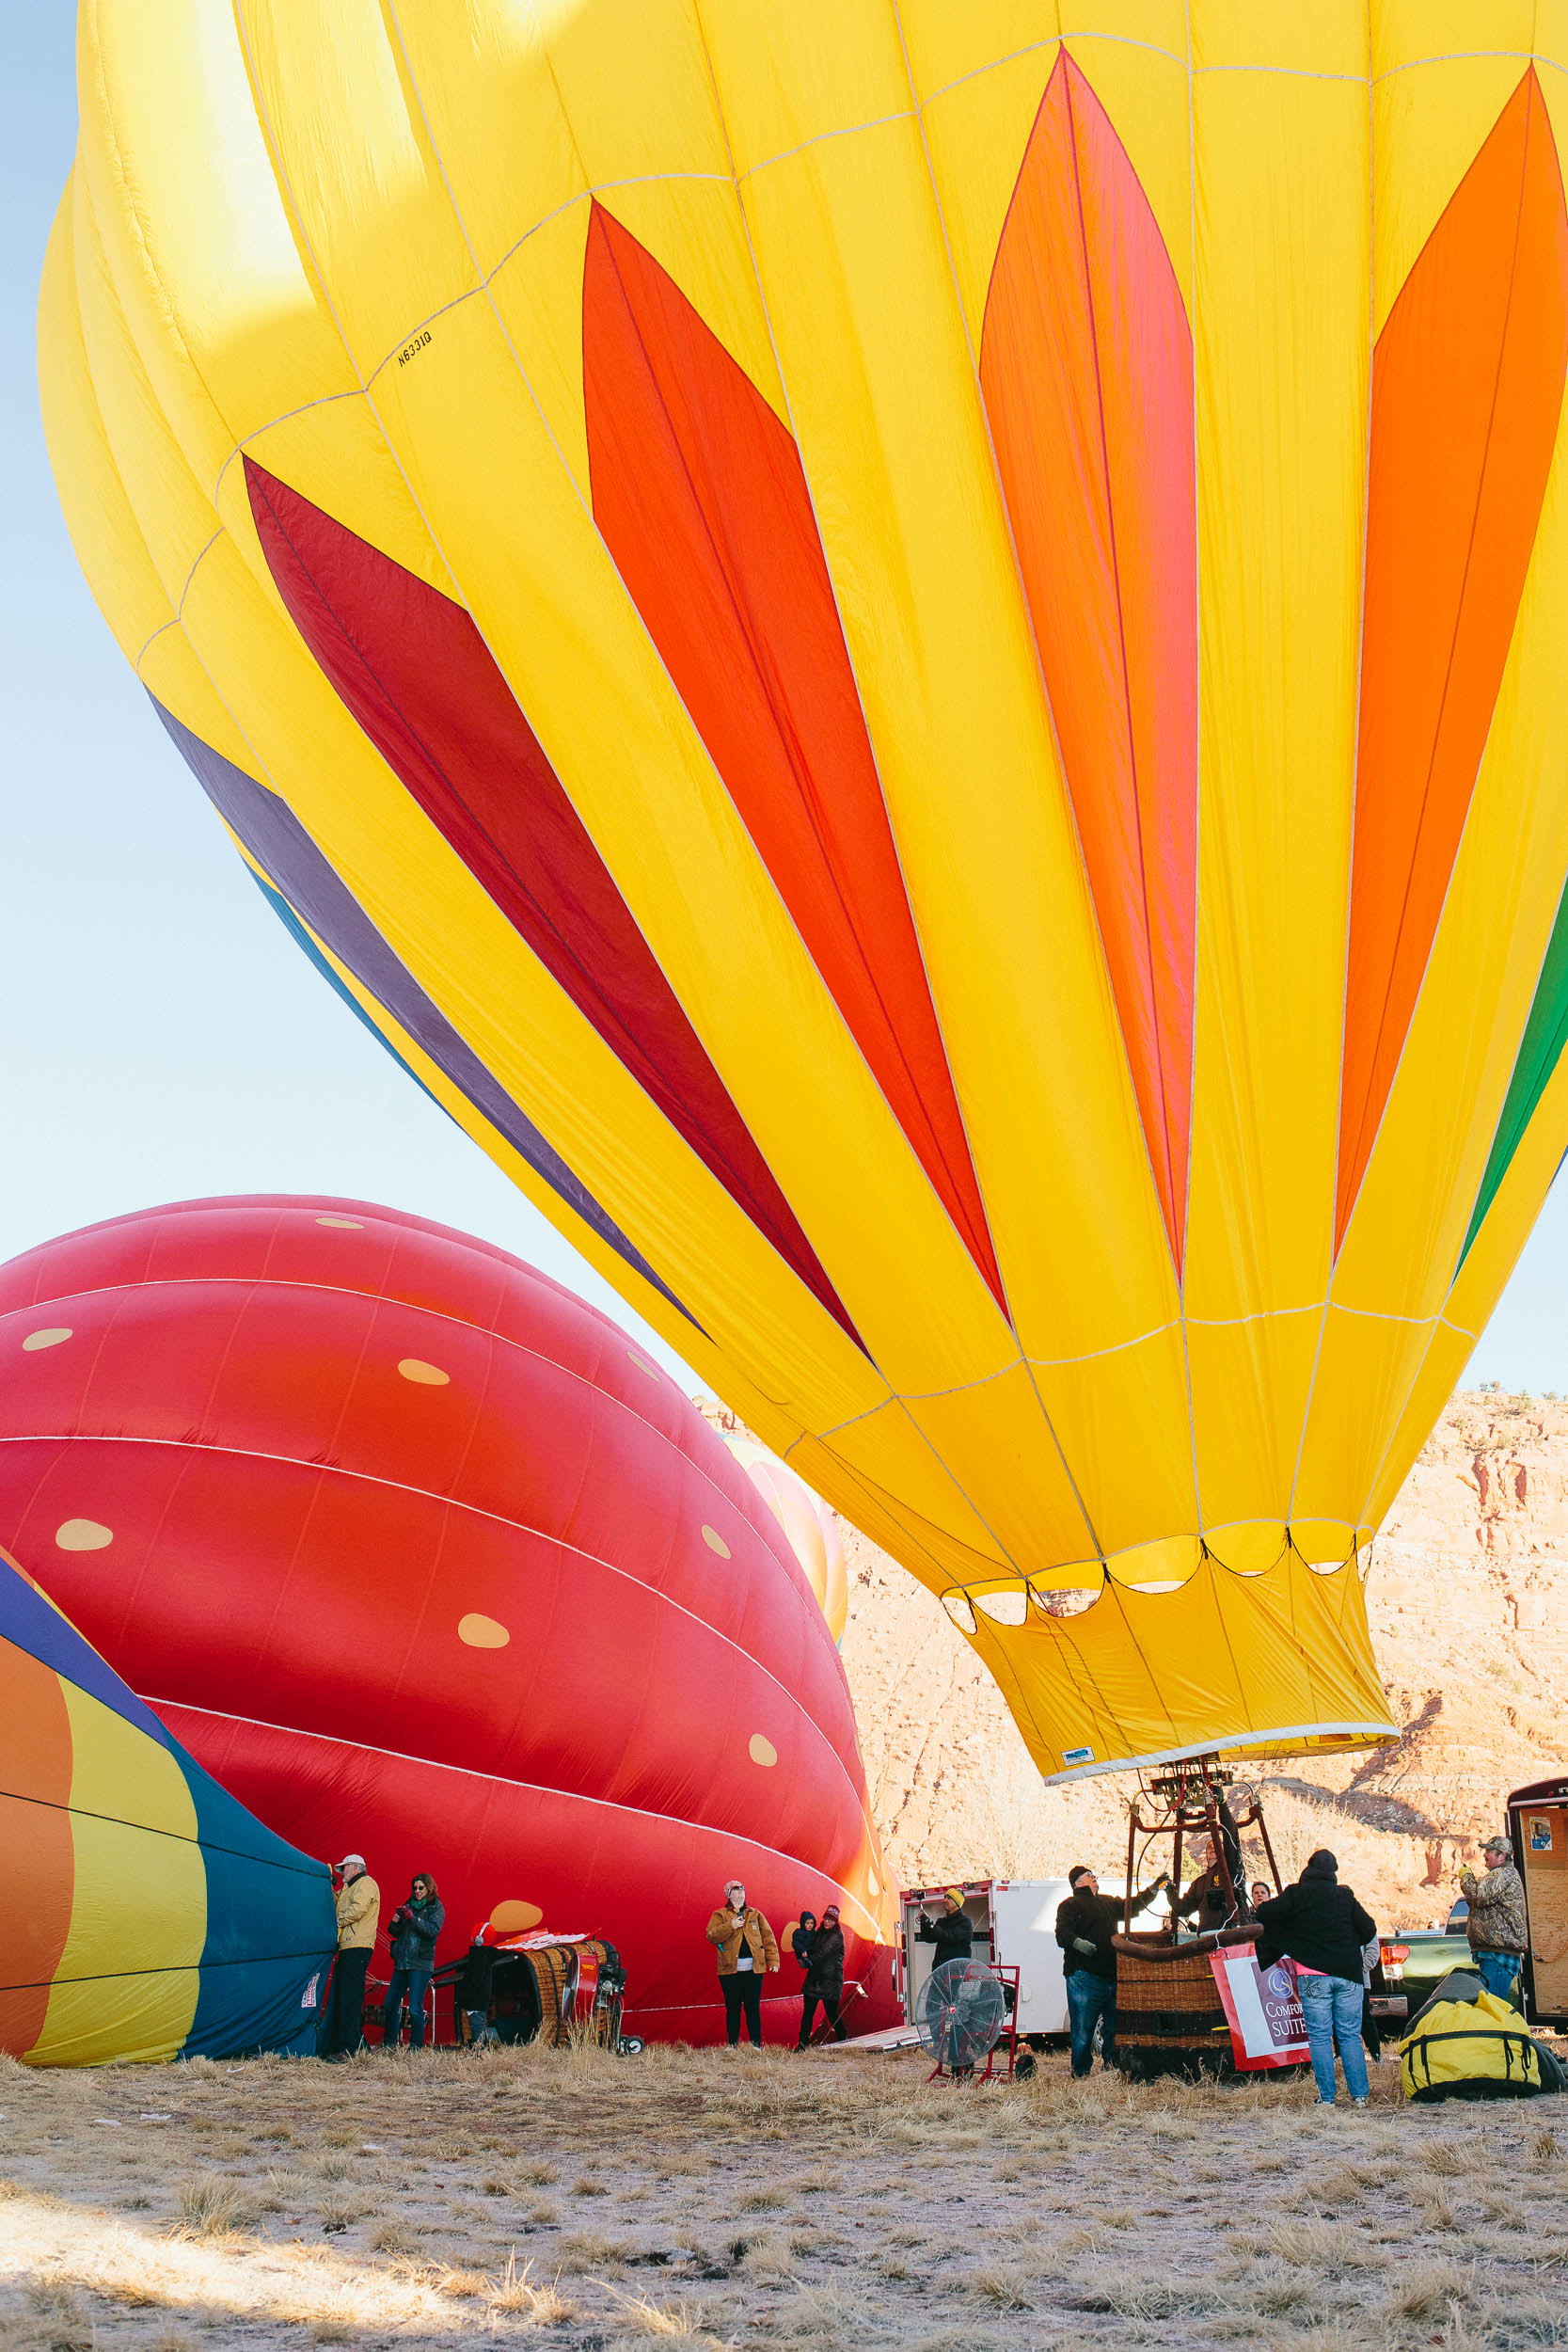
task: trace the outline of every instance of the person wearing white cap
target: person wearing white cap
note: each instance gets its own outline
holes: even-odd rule
[[[321,2051],[324,2059],[341,2061],[363,2046],[362,2026],[366,1976],[378,1925],[380,1899],[378,1884],[369,1876],[363,1855],[349,1853],[338,1867],[341,1882],[337,1897],[338,1947]]]

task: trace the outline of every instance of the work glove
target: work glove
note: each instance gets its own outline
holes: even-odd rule
[[[1074,1937],[1072,1941],[1073,1948],[1081,1953],[1091,1957],[1096,1954],[1097,1947],[1092,1940],[1082,1937]]]

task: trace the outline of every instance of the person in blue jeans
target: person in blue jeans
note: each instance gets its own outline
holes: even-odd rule
[[[1362,1947],[1377,1934],[1376,1925],[1349,1888],[1338,1884],[1337,1857],[1325,1848],[1312,1853],[1297,1883],[1258,1908],[1257,1918],[1267,1938],[1258,1953],[1260,1965],[1283,1954],[1295,1962],[1312,2067],[1321,2106],[1337,2104],[1336,2048],[1353,2106],[1366,2106],[1370,2100],[1370,2084],[1361,2032],[1363,2006]]]
[[[1352,2105],[1360,2108],[1370,2103],[1370,2086],[1362,2031],[1364,1988],[1359,1977],[1354,1981],[1321,1972],[1297,1968],[1297,1982],[1304,2011],[1310,2057],[1320,2105],[1337,2105],[1336,2051],[1337,2047]]]
[[[1085,2078],[1092,2070],[1095,2028],[1100,2026],[1102,2065],[1113,2066],[1116,2053],[1116,1957],[1112,1939],[1122,1924],[1124,1906],[1122,1898],[1100,1895],[1097,1877],[1089,1867],[1079,1865],[1068,1875],[1071,1895],[1057,1907],[1054,1936],[1063,1952],[1069,2030],[1071,2074]],[[1132,1899],[1130,1908],[1134,1915],[1151,1901],[1169,1879],[1164,1872],[1147,1890]]]
[[[1466,1931],[1474,1962],[1487,1990],[1511,2004],[1517,2005],[1517,1980],[1528,1941],[1523,1883],[1513,1863],[1512,1841],[1504,1835],[1488,1839],[1484,1847],[1484,1875],[1479,1879],[1468,1868],[1461,1875],[1460,1887],[1468,1903]]]
[[[425,2041],[427,1995],[434,1972],[436,1946],[444,1922],[444,1908],[439,1899],[435,1879],[427,1872],[413,1877],[409,1896],[389,1921],[393,1966],[382,2022],[384,2046],[390,2050],[399,2044],[402,2008],[406,1995],[410,2013],[410,2041],[413,2050],[422,2049]]]
[[[1519,1958],[1516,1954],[1487,1950],[1474,1953],[1476,1967],[1487,1991],[1513,2006],[1518,2006]]]

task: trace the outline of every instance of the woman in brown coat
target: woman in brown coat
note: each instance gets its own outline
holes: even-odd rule
[[[713,1912],[706,1929],[707,1939],[717,1949],[719,1978],[726,2012],[726,2037],[729,2047],[738,2045],[742,2014],[753,2047],[761,2044],[761,1980],[763,1974],[778,1971],[779,1951],[771,1927],[760,1911],[747,1904],[744,1883],[733,1880],[724,1887],[724,1902]]]

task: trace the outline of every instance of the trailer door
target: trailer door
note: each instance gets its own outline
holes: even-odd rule
[[[1018,2030],[1021,2035],[1064,2036],[1069,2030],[1062,1953],[1055,1941],[1055,1912],[1071,1891],[1066,1879],[996,1883],[991,1896],[994,1940],[993,1957],[998,1964],[1020,1967]]]
[[[1517,1860],[1525,1882],[1535,2015],[1538,2021],[1568,2018],[1568,1804],[1560,1802],[1539,1803],[1527,1800],[1517,1808],[1521,1848]]]
[[[899,1941],[904,2016],[911,2023],[917,2017],[919,2000],[935,1961],[935,1947],[919,1939],[917,1932],[923,1910],[928,1909],[934,1916],[941,1911],[943,1890],[906,1890],[901,1894]],[[972,1958],[986,1963],[1000,1956],[994,1950],[991,1883],[965,1885],[963,1907],[972,1926]]]

